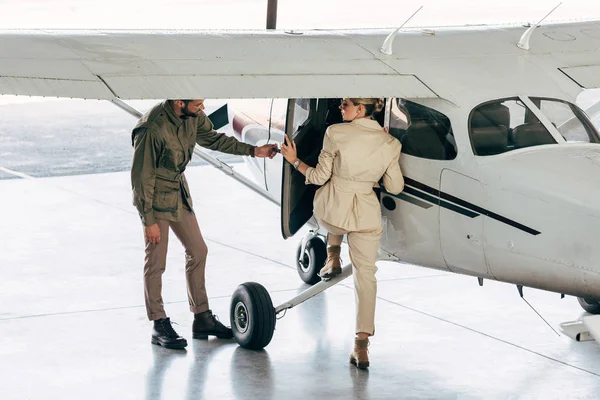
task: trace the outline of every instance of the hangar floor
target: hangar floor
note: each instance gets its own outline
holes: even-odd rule
[[[128,173],[119,173],[0,181],[2,218],[0,264],[0,396],[3,400],[22,399],[309,399],[596,399],[600,392],[600,349],[595,342],[578,343],[550,329],[520,297],[514,286],[487,281],[479,288],[476,279],[403,264],[380,262],[376,333],[370,344],[371,369],[365,373],[348,364],[347,356],[352,345],[354,298],[350,279],[292,309],[278,322],[273,340],[263,352],[243,350],[232,340],[191,340],[192,315],[188,310],[183,269],[183,250],[173,235],[162,295],[176,330],[190,342],[186,351],[167,350],[150,344],[151,326],[145,316],[141,275],[143,252],[141,225],[130,200]],[[280,235],[278,208],[209,167],[190,167],[186,173],[191,186],[200,225],[209,246],[207,278],[211,307],[222,321],[228,321],[229,298],[239,283],[258,281],[269,290],[275,303],[281,303],[307,287],[297,277],[293,261],[298,239],[283,240]],[[559,323],[578,318],[582,312],[575,299],[525,288],[525,296],[557,331]]]

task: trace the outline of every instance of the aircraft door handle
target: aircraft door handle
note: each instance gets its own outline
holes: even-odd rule
[[[479,239],[474,235],[468,234],[467,237],[468,240],[471,240],[475,242],[475,243],[479,243]]]

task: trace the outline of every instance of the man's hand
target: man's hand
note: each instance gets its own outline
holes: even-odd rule
[[[262,146],[254,148],[254,153],[255,157],[263,158],[267,157],[271,159],[278,153],[278,149],[276,144],[267,144]]]
[[[160,229],[157,223],[154,224],[149,226],[145,226],[144,229],[145,238],[148,243],[153,244],[158,244],[160,241]]]

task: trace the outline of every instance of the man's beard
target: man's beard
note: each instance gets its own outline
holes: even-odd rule
[[[183,119],[187,119],[189,117],[193,118],[197,118],[199,114],[189,111],[187,105],[186,107],[181,109],[182,114],[181,118]]]

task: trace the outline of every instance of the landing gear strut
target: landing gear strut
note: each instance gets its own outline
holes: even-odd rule
[[[230,316],[231,326],[235,340],[242,347],[257,350],[262,349],[270,343],[275,327],[276,315],[281,313],[298,305],[352,275],[352,265],[348,264],[342,268],[341,274],[327,281],[322,281],[310,287],[290,300],[274,308],[269,294],[263,286],[254,282],[247,282],[240,285],[233,294],[230,307]]]

